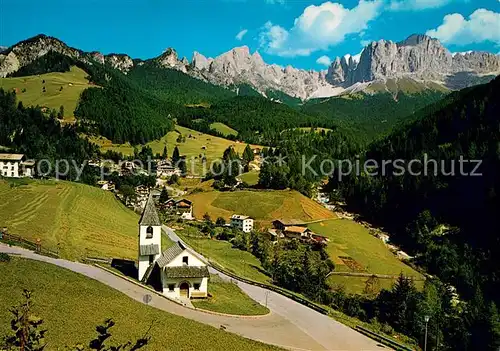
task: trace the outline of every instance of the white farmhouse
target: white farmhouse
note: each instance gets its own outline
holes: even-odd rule
[[[230,220],[231,227],[236,228],[243,231],[244,232],[251,232],[253,229],[254,220],[248,216],[240,215],[235,215],[237,214],[233,215],[232,216]]]
[[[25,161],[25,154],[14,154],[0,153],[0,175],[4,177],[13,178],[27,177],[31,177],[35,174],[33,170],[35,163],[34,161]]]
[[[139,252],[138,277],[141,282],[161,282],[162,293],[169,298],[177,299],[206,298],[208,291],[208,286],[209,272],[206,264],[199,259],[195,254],[178,242],[168,249],[161,253],[161,223],[154,202],[152,195],[150,194],[139,223]]]

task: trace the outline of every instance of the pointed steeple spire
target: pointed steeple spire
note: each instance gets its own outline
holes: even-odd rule
[[[142,226],[161,226],[161,222],[158,215],[154,202],[152,195],[152,193],[150,193],[143,212],[141,217],[139,223]]]

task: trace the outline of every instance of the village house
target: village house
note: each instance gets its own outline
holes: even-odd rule
[[[185,199],[174,200],[173,198],[166,201],[162,206],[163,208],[171,211],[178,215],[180,215],[182,219],[190,220],[194,220],[193,211],[193,205],[192,201]]]
[[[247,233],[251,232],[253,230],[254,220],[248,216],[233,214],[230,219],[230,224],[232,228],[235,228]]]
[[[181,171],[180,169],[172,165],[172,163],[168,160],[160,160],[162,161],[158,161],[156,168],[156,176],[159,177],[169,177],[175,174],[176,175],[180,176],[182,172]]]
[[[311,240],[314,242],[321,243],[319,244],[327,245],[330,240],[330,239],[324,236],[318,234],[312,233],[311,234]]]
[[[97,185],[103,190],[111,191],[115,191],[115,185],[113,182],[104,180],[101,180],[97,182]]]
[[[274,229],[269,230],[270,234],[277,238],[281,238],[296,239],[300,240],[304,242],[313,243],[319,243],[325,245],[330,241],[327,237],[315,233],[308,228],[304,222],[293,220],[274,220],[273,225]]]
[[[311,235],[312,231],[306,227],[292,226],[288,226],[290,227],[285,227],[283,231],[282,230],[283,234],[286,238],[292,239],[307,240],[311,238]]]
[[[278,229],[271,229],[273,228],[269,229],[265,232],[263,234],[270,240],[274,242],[275,241],[279,240],[280,238],[284,238],[284,236],[281,231],[276,230]]]
[[[301,221],[295,220],[289,220],[277,219],[272,222],[274,228],[278,230],[283,231],[286,227],[295,226],[305,226],[305,223]]]
[[[120,164],[121,168],[119,174],[122,176],[130,175],[134,174],[136,169],[138,168],[136,164],[133,162],[129,161],[125,161]]]
[[[34,177],[34,170],[35,162],[31,160],[27,161],[24,154],[16,154],[0,153],[0,176],[9,178]]]
[[[161,292],[169,298],[181,300],[195,298],[206,298],[208,293],[208,283],[209,273],[206,264],[199,259],[195,254],[178,242],[171,247],[161,253],[161,223],[152,196],[149,197],[139,223],[138,279],[144,283],[151,281],[159,281]]]

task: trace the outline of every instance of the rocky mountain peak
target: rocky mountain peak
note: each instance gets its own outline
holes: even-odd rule
[[[445,82],[448,76],[464,71],[470,71],[478,73],[499,72],[499,57],[492,54],[483,54],[477,53],[453,56],[438,40],[425,35],[415,34],[400,42],[395,43],[391,41],[381,40],[373,42],[366,46],[361,55],[358,63],[354,60],[335,60],[329,68],[327,76],[327,80],[332,84],[346,87],[356,83],[361,83],[381,79],[401,78],[408,76],[414,79],[440,81]]]
[[[200,70],[208,70],[210,65],[212,61],[212,58],[208,59],[203,55],[195,51],[193,54],[191,65],[194,68]]]
[[[377,81],[397,80],[401,78],[408,78],[414,81],[425,81],[440,82],[455,89],[471,84],[478,75],[482,77],[500,73],[500,56],[483,52],[471,52],[452,55],[438,40],[425,35],[415,34],[398,43],[382,40],[368,44],[359,55],[336,57],[326,72],[298,69],[289,65],[284,68],[275,64],[266,64],[258,51],[251,53],[248,46],[236,47],[212,59],[194,51],[191,63],[185,58],[180,59],[174,48],[168,48],[159,56],[151,60],[161,67],[178,70],[197,78],[217,85],[230,86],[249,84],[264,95],[269,90],[281,91],[289,95],[303,99],[337,95],[347,88],[353,86],[363,87],[365,83]],[[133,61],[128,55],[114,54],[104,55],[98,52],[87,53],[68,46],[60,40],[44,35],[39,35],[17,44],[0,52],[0,76],[6,76],[51,51],[55,51],[62,54],[90,64],[108,64],[125,73],[134,67],[134,62],[141,66],[141,61]]]
[[[178,61],[178,55],[175,49],[169,47],[169,48],[165,49],[161,55],[156,59],[162,66],[168,66],[172,67],[176,65]]]
[[[397,43],[398,46],[415,46],[432,41],[437,41],[437,39],[434,39],[429,36],[421,34],[412,34],[406,39]]]

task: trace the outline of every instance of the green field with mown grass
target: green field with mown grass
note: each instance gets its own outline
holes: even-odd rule
[[[193,305],[197,308],[208,310],[221,313],[236,315],[264,315],[269,313],[269,309],[265,307],[253,300],[242,291],[235,283],[224,281],[217,275],[211,275],[208,287],[209,298],[205,299],[198,299],[192,300]]]
[[[225,269],[239,276],[263,283],[270,283],[270,277],[265,274],[260,262],[256,257],[249,252],[240,250],[232,247],[232,244],[226,241],[211,239],[201,233],[197,228],[188,225],[175,231],[190,247],[204,256],[211,261],[216,263]]]
[[[342,272],[349,272],[368,273],[397,276],[402,273],[406,276],[414,277],[416,280],[423,280],[423,275],[401,261],[392,253],[389,250],[382,241],[369,233],[368,229],[355,221],[344,219],[337,219],[311,224],[308,227],[313,231],[330,239],[326,249],[335,265],[335,271]],[[327,281],[332,285],[343,285],[348,292],[357,293],[362,293],[366,283],[367,277],[348,277],[331,275]],[[381,288],[391,288],[394,279],[387,279],[379,278],[379,283]],[[422,281],[418,281],[418,285],[422,285]]]
[[[210,123],[210,128],[221,133],[226,137],[230,135],[237,136],[238,134],[238,132],[232,128],[223,123],[219,122],[215,122],[211,124]]]
[[[202,172],[202,166],[201,159],[204,154],[206,156],[208,168],[212,161],[222,158],[224,151],[231,146],[241,155],[246,147],[246,144],[217,137],[177,125],[174,131],[167,133],[163,138],[147,143],[152,149],[154,154],[158,153],[162,154],[166,145],[168,155],[171,156],[175,147],[178,146],[181,155],[186,156],[188,161],[188,172],[191,172],[189,161],[194,159],[196,172]],[[102,151],[111,150],[123,153],[125,155],[134,155],[134,148],[130,143],[122,144],[114,144],[109,140],[103,137],[94,137],[90,139],[99,146]],[[182,142],[177,141],[180,136],[184,138]],[[255,145],[251,147],[260,147]]]
[[[251,186],[257,185],[259,180],[259,172],[257,171],[249,171],[249,172],[241,174],[239,177],[241,180]]]
[[[59,111],[60,105],[64,106],[64,120],[70,122],[74,120],[74,113],[81,93],[86,89],[90,87],[95,87],[95,85],[91,85],[86,78],[88,74],[80,68],[73,66],[69,72],[56,72],[32,76],[5,78],[0,78],[0,88],[7,90],[15,90],[18,101],[22,101],[25,106],[38,105]],[[45,86],[45,92],[42,91]]]
[[[248,215],[256,221],[256,226],[263,227],[270,227],[272,221],[276,219],[298,220],[307,222],[316,220],[336,218],[335,214],[314,201],[304,196],[296,191],[245,191],[223,192],[214,191],[210,192],[203,192],[186,196],[189,200],[193,201],[194,214],[196,218],[202,218],[205,213],[209,214],[214,221],[218,217],[222,217],[228,220],[232,214]]]
[[[117,343],[142,337],[152,324],[150,332],[151,340],[145,350],[197,350],[201,348],[208,350],[230,349],[241,350],[276,350],[277,348],[250,340],[179,316],[174,315],[140,303],[113,289],[97,281],[51,264],[13,257],[9,263],[0,262],[0,290],[2,294],[0,301],[0,336],[9,332],[11,315],[9,309],[21,301],[23,289],[30,289],[32,293],[34,314],[44,320],[43,328],[48,330],[46,336],[47,350],[65,350],[67,346],[72,346],[77,343],[86,343],[96,336],[95,327],[111,317],[116,324],[111,330],[112,334],[111,343]]]
[[[29,240],[41,239],[42,246],[55,251],[59,250],[61,257],[69,259],[77,259],[87,256],[99,256],[135,259],[137,255],[137,237],[139,216],[119,202],[112,193],[97,188],[82,184],[62,181],[0,181],[0,227],[7,227],[10,233],[20,235]]]

